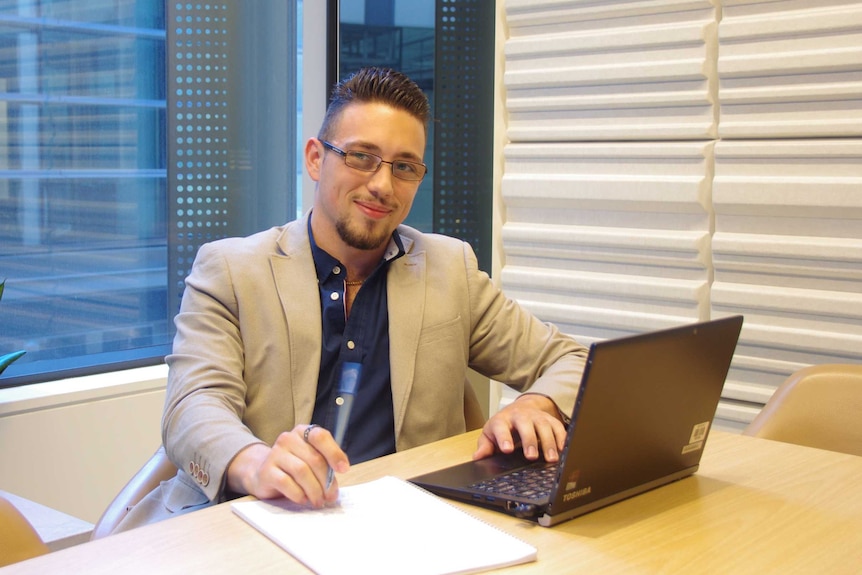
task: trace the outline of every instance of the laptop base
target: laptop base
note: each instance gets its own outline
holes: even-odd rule
[[[588,513],[601,508],[666,485],[690,476],[697,470],[699,466],[692,467],[656,480],[589,503],[581,507],[576,507],[556,515],[544,514],[536,519],[539,525],[549,527]]]

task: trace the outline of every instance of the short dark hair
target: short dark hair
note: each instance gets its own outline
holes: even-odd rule
[[[318,135],[318,139],[329,139],[334,125],[345,107],[354,102],[366,103],[379,102],[407,112],[422,122],[426,129],[430,114],[430,106],[426,96],[414,81],[402,73],[389,68],[367,67],[357,71],[336,84],[330,98],[330,102]]]

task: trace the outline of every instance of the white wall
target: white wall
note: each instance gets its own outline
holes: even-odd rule
[[[775,388],[792,371],[815,362],[862,362],[862,133],[862,61],[859,57],[862,4],[839,0],[598,0],[588,3],[572,0],[510,0],[506,1],[503,104],[508,122],[501,193],[506,212],[502,227],[505,261],[501,274],[503,289],[543,317],[584,342],[742,312],[746,320],[716,422],[724,428],[740,429],[750,421]]]
[[[0,390],[0,452],[2,459],[0,470],[0,489],[10,492],[93,523],[125,484],[161,444],[160,420],[164,402],[166,373],[165,366],[152,367]]]

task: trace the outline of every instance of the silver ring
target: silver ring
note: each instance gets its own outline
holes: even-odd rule
[[[310,443],[309,440],[309,435],[311,431],[315,428],[320,427],[318,424],[311,424],[304,430],[303,435],[304,440],[306,443]]]

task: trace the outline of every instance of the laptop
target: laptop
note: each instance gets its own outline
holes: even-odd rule
[[[593,343],[590,348],[560,462],[528,461],[519,448],[512,454],[498,453],[486,459],[469,462],[415,477],[410,481],[438,495],[486,507],[551,526],[693,474],[697,470],[741,330],[743,317],[736,316]],[[523,493],[519,481],[528,483]]]

